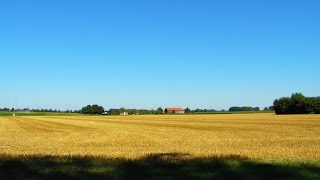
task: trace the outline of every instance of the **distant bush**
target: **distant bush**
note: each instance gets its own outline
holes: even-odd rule
[[[290,98],[288,97],[283,97],[274,101],[274,108],[277,115],[282,114],[320,114],[320,97],[305,97],[303,94],[299,93],[294,93]]]

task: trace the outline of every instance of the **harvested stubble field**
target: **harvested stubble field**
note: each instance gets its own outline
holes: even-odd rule
[[[0,153],[14,155],[87,155],[116,157],[135,158],[154,153],[187,153],[197,156],[224,155],[238,155],[266,160],[288,159],[301,160],[320,160],[320,115],[304,115],[276,116],[272,114],[243,114],[241,115],[213,115],[135,116],[92,116],[58,117],[53,116],[25,117],[0,117],[1,128],[0,133]]]
[[[318,171],[320,166],[320,115],[301,115],[279,116],[272,114],[233,114],[231,115],[161,115],[139,116],[64,116],[4,117],[0,117],[0,151],[3,162],[14,161],[28,157],[50,158],[57,157],[63,157],[116,159],[117,158],[128,161],[140,161],[147,157],[161,155],[161,157],[153,158],[158,160],[170,159],[176,162],[191,160],[195,158],[209,158],[215,157],[214,161],[220,158],[238,161],[257,162],[270,164],[275,163],[302,163],[313,167],[310,169]],[[311,171],[306,173],[314,177],[319,177],[317,172],[315,176]],[[267,177],[264,173],[257,178]],[[296,171],[291,168],[288,172]]]

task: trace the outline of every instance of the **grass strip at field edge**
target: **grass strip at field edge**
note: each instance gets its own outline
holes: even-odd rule
[[[274,162],[267,163],[235,155],[223,156],[193,157],[187,154],[179,153],[167,153],[165,154],[151,154],[137,159],[111,158],[95,156],[39,156],[35,155],[31,156],[22,156],[0,155],[0,177],[7,179],[22,179],[20,178],[43,179],[65,178],[72,179],[104,179],[108,178],[117,179],[152,179],[156,178],[177,179],[227,179],[281,179],[285,178],[294,179],[320,179],[320,162],[316,163],[300,162],[296,161]]]

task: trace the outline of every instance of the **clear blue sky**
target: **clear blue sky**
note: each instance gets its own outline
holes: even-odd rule
[[[0,0],[0,76],[1,80],[0,107],[78,109],[88,104],[98,104],[108,108],[124,107],[129,108],[152,108],[172,106],[196,108],[210,108],[221,109],[236,105],[240,106],[244,105],[261,107],[270,106],[275,98],[289,96],[295,92],[301,92],[307,96],[320,96],[320,0],[246,0],[242,1],[234,0],[162,0],[126,1],[116,0],[112,1],[98,0],[36,0]]]

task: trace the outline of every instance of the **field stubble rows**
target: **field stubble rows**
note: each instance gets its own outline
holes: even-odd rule
[[[24,117],[0,117],[0,153],[8,155],[63,155],[98,156],[117,158],[139,158],[148,154],[169,153],[185,153],[196,156],[238,155],[256,159],[269,160],[320,160],[320,115],[304,115],[276,116],[272,114],[235,114],[233,115],[196,115],[134,116],[121,117],[117,116],[68,116],[62,117],[46,116]]]

